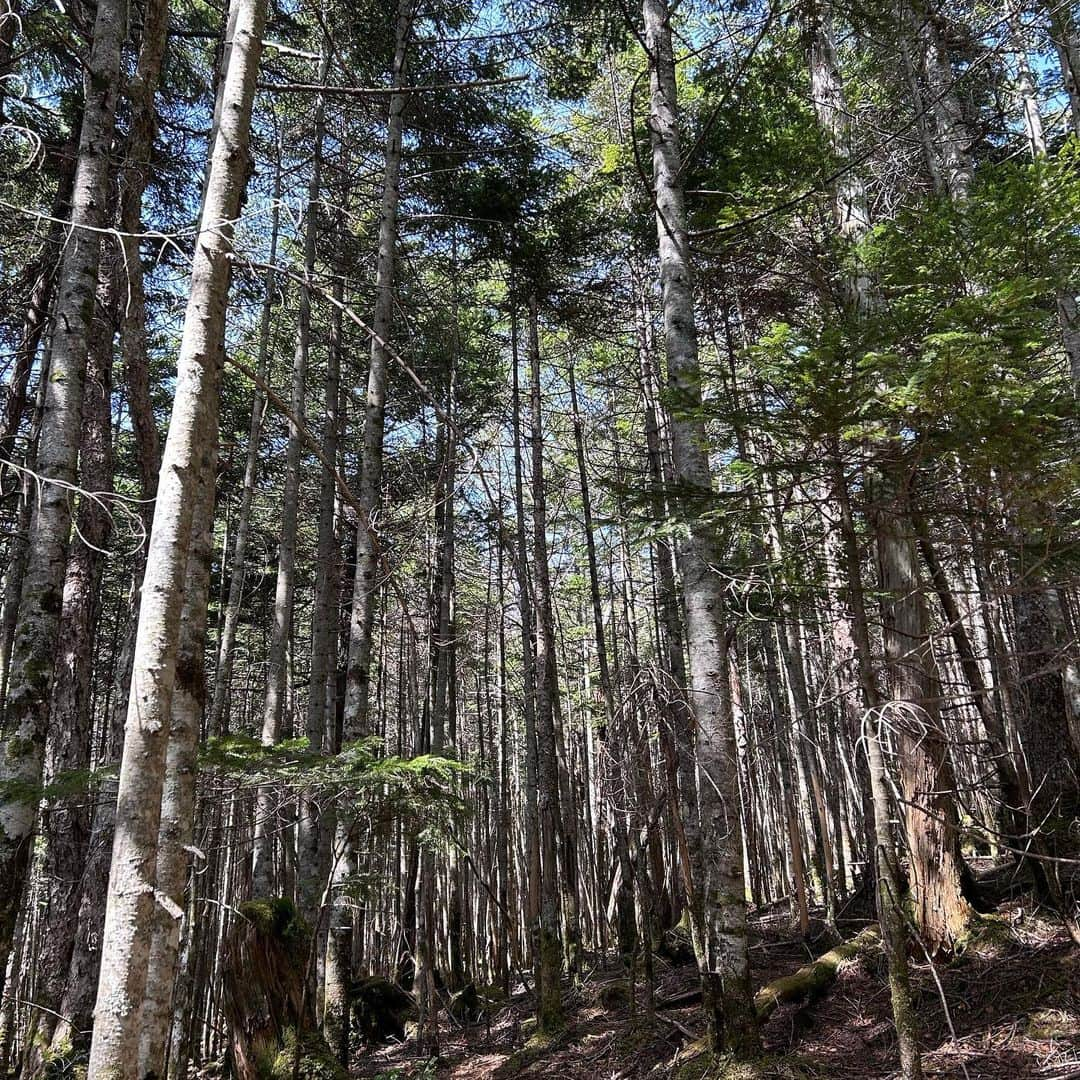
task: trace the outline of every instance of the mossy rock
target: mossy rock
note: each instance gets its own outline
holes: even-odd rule
[[[802,1077],[801,1072],[775,1071],[779,1063],[777,1059],[765,1057],[752,1061],[737,1061],[726,1055],[714,1053],[709,1046],[708,1039],[703,1037],[683,1049],[681,1062],[676,1068],[673,1080],[761,1080],[765,1077]]]
[[[673,1076],[673,1080],[702,1080],[706,1077],[712,1058],[707,1039],[701,1038],[694,1042],[687,1044],[680,1053]]]
[[[301,1038],[300,1049],[299,1076],[302,1080],[346,1080],[347,1074],[337,1061],[320,1032],[305,1032]],[[267,1080],[292,1080],[297,1048],[295,1029],[290,1029],[285,1033],[284,1044],[274,1058],[267,1074]]]
[[[565,1028],[555,1033],[536,1031],[534,1022],[534,1031],[521,1049],[510,1055],[492,1074],[497,1080],[506,1080],[517,1075],[543,1059],[546,1054],[563,1044],[569,1036],[569,1029]]]
[[[417,1008],[412,997],[391,980],[380,976],[372,976],[355,982],[350,989],[350,997],[359,1030],[370,1044],[377,1045],[393,1039],[406,1039],[408,1022],[416,1020]]]

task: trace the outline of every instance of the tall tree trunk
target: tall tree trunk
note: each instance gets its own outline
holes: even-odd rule
[[[940,715],[938,679],[928,626],[928,618],[919,575],[915,537],[910,533],[911,505],[906,488],[895,486],[893,469],[881,485],[879,504],[873,508],[873,522],[882,596],[883,636],[891,699],[883,706],[884,718],[895,731],[905,809],[905,824],[915,920],[926,945],[933,952],[950,952],[968,928],[973,912],[964,895],[965,870],[959,847],[956,782]]]
[[[360,519],[357,533],[356,566],[346,680],[346,714],[348,729],[356,735],[369,734],[370,684],[375,607],[379,589],[379,556],[375,520],[381,501],[385,410],[390,354],[388,346],[392,336],[398,233],[398,213],[404,113],[408,98],[407,94],[393,94],[390,100],[384,156],[375,288],[376,296],[371,326],[372,334],[363,437],[361,473],[357,491]],[[414,0],[398,0],[391,86],[403,86],[406,70],[407,50],[413,17]]]
[[[336,636],[337,608],[340,579],[337,552],[336,484],[334,476],[324,468],[320,481],[318,529],[311,637],[311,666],[305,731],[311,753],[331,753],[333,744],[330,680],[336,677]],[[303,916],[313,923],[324,876],[323,856],[328,850],[329,835],[323,835],[315,801],[301,796],[298,816],[298,892]],[[331,313],[331,327],[323,389],[322,451],[328,461],[337,463],[340,429],[340,407],[341,310],[335,306]],[[335,277],[334,296],[339,303],[344,296],[341,274]]]
[[[582,522],[585,538],[594,636],[604,717],[599,737],[604,795],[609,803],[615,854],[621,875],[617,898],[617,927],[620,952],[625,963],[629,963],[637,945],[634,906],[634,870],[630,857],[625,816],[617,800],[625,774],[622,737],[616,730],[616,704],[605,636],[591,498],[586,463],[584,420],[579,405],[574,366],[571,358],[568,373],[578,477],[582,504]]]
[[[323,96],[319,94],[315,105],[313,162],[309,186],[304,238],[304,281],[301,285],[290,398],[290,418],[284,470],[277,572],[267,657],[267,679],[261,736],[263,746],[274,746],[282,737],[292,630],[296,569],[297,531],[303,441],[299,425],[303,425],[306,408],[306,388],[311,332],[311,285],[315,270],[319,220],[325,105]],[[253,895],[266,898],[275,892],[273,849],[278,830],[274,819],[275,786],[263,785],[258,791],[252,878]],[[317,906],[321,883],[313,880],[303,885],[303,911],[310,914]],[[325,46],[318,71],[318,85],[325,83],[331,50]]]
[[[70,486],[76,483],[89,329],[93,318],[101,245],[100,229],[104,226],[110,158],[119,85],[121,44],[124,38],[126,6],[118,0],[101,0],[97,9],[85,83],[85,99],[72,199],[73,234],[66,247],[60,271],[51,363],[36,468],[42,481],[30,528],[29,554],[12,654],[5,714],[5,736],[0,757],[0,782],[8,792],[17,787],[22,793],[0,799],[0,971],[5,967],[29,865],[49,721],[49,705],[62,604],[71,522]]]
[[[55,292],[66,230],[66,222],[70,214],[77,157],[77,142],[72,138],[58,151],[56,189],[50,212],[52,220],[42,252],[34,267],[30,292],[22,318],[22,323],[3,409],[3,425],[0,431],[0,458],[10,459],[27,405],[27,394],[31,375],[48,320],[48,314]]]
[[[931,163],[931,173],[940,179],[942,193],[959,202],[966,198],[974,178],[974,164],[971,153],[974,140],[955,89],[955,80],[944,32],[944,16],[931,5],[935,0],[919,1],[912,7],[903,7],[918,45],[922,70],[928,93],[928,108],[933,121],[934,132],[929,151],[936,161]]]
[[[271,319],[276,291],[276,273],[272,266],[276,262],[279,234],[281,186],[281,148],[279,144],[275,165],[268,263],[271,268],[266,270],[259,332],[256,369],[258,379],[253,388],[250,421],[240,505],[236,512],[236,523],[231,560],[229,585],[218,650],[213,694],[208,727],[212,735],[227,734],[231,728],[227,712],[244,580],[247,545],[250,528],[251,509],[259,466],[259,446],[266,403],[263,389],[268,373],[270,350],[269,344]]]
[[[124,302],[121,306],[120,335],[127,397],[136,446],[136,460],[143,494],[142,515],[148,533],[152,522],[153,495],[156,491],[160,454],[160,441],[152,407],[150,388],[146,301],[140,239],[143,197],[152,169],[153,150],[157,132],[156,94],[160,81],[166,40],[169,9],[168,0],[147,0],[143,10],[142,33],[135,75],[127,84],[126,91],[131,113],[125,159],[120,174],[119,226],[124,258]]]
[[[139,619],[118,794],[115,830],[89,1076],[91,1080],[114,1080],[138,1074],[139,1011],[131,1005],[143,999],[151,941],[145,930],[152,922],[159,825],[180,630],[180,619],[204,444],[217,439],[219,390],[233,225],[239,213],[247,178],[250,122],[265,16],[265,0],[233,0],[229,10],[221,109],[213,139],[206,191],[195,249],[171,421],[164,452]]]
[[[565,1024],[561,992],[562,952],[559,912],[559,899],[560,775],[555,726],[558,690],[553,610],[547,544],[547,519],[544,474],[538,309],[535,295],[529,296],[528,348],[530,364],[530,436],[532,459],[533,575],[535,590],[535,648],[537,783],[541,857],[540,928],[537,962],[539,990],[537,1013],[538,1030],[551,1035]]]
[[[706,939],[701,969],[713,1045],[742,1057],[757,1055],[760,1045],[750,989],[745,890],[734,723],[732,718],[728,662],[729,633],[725,625],[723,585],[713,567],[722,561],[716,529],[701,517],[702,503],[712,492],[712,479],[706,448],[708,444],[701,414],[701,381],[684,200],[670,10],[664,0],[643,0],[646,47],[650,57],[651,103],[649,118],[668,376],[672,401],[670,417],[673,461],[682,494],[680,510],[691,519],[690,537],[680,550],[690,667],[691,702],[697,725],[704,880],[700,884]]]
[[[375,523],[381,501],[385,412],[393,323],[398,234],[399,191],[406,94],[392,94],[389,105],[384,153],[371,347],[363,432],[361,469],[357,492],[358,512],[355,571],[347,648],[341,740],[346,742],[370,735],[370,682],[375,608],[379,589],[379,552]],[[341,879],[333,891],[330,936],[341,962],[353,953],[352,912],[344,893],[344,877],[352,868],[351,823],[338,820],[335,847],[342,852],[336,862]],[[404,84],[414,5],[413,0],[398,0],[391,86]],[[330,1021],[340,1031],[347,1023],[347,1017],[340,1015]]]
[[[114,335],[111,320],[110,288],[103,285],[99,294],[105,305],[97,318],[87,366],[87,383],[80,462],[82,486],[94,496],[81,496],[77,518],[77,535],[69,556],[59,639],[60,643],[51,707],[51,733],[47,744],[46,769],[50,780],[90,767],[93,722],[90,692],[103,563],[112,528],[111,509],[105,501],[112,488],[112,445],[111,372]],[[36,1012],[37,1028],[31,1050],[30,1069],[39,1063],[40,1049],[50,1046],[75,941],[79,893],[89,845],[91,821],[87,799],[83,793],[51,802],[43,825],[47,843],[42,872],[46,903],[37,959],[40,978],[34,995],[41,1009]]]
[[[542,866],[541,862],[540,817],[538,794],[536,712],[537,674],[534,640],[534,617],[527,556],[528,540],[525,512],[525,487],[523,465],[523,440],[516,308],[511,308],[512,397],[511,406],[516,534],[517,538],[516,557],[520,619],[523,684],[522,704],[525,754],[525,782],[524,805],[526,884],[524,911],[528,941],[538,981],[542,975],[539,958],[539,949]],[[538,998],[543,988],[537,985]]]
[[[885,751],[884,718],[874,668],[858,544],[847,481],[837,453],[835,460],[834,493],[837,503],[846,586],[844,597],[853,644],[863,707],[863,740],[871,789],[874,840],[873,855],[878,917],[886,947],[891,1003],[904,1080],[920,1080],[923,1076],[916,1015],[910,988],[908,958],[909,938],[904,886],[892,830],[893,813]]]
[[[1073,134],[1080,135],[1080,36],[1074,15],[1069,5],[1049,0],[1045,5],[1048,10],[1050,23],[1050,35],[1058,57],[1062,80],[1069,104],[1070,122]]]
[[[665,765],[680,872],[695,949],[700,953],[703,931],[696,884],[701,882],[701,853],[694,724],[687,698],[687,682],[680,599],[676,579],[675,553],[671,542],[660,536],[653,545],[658,573],[657,598],[661,614],[664,646],[660,667],[667,681],[663,697],[665,718],[671,732],[664,732]],[[665,490],[673,486],[662,436],[650,321],[643,281],[636,281],[639,365],[645,410],[645,430],[649,475],[649,495],[652,518],[657,523],[668,520],[669,508]]]
[[[159,831],[155,887],[157,899],[141,1018],[139,1076],[164,1077],[178,957],[184,918],[184,894],[194,833],[195,787],[198,741],[205,707],[206,689],[205,666],[207,613],[213,544],[218,439],[209,437],[204,441],[200,481],[195,493],[197,503],[194,514],[178,649]]]

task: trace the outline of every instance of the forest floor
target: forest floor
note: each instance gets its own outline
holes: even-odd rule
[[[927,1077],[962,1080],[1080,1079],[1080,952],[1061,929],[1016,901],[1001,906],[989,930],[949,964],[914,963],[912,972]],[[701,1076],[691,1062],[704,1028],[698,1003],[685,1000],[698,984],[693,963],[675,964],[656,957],[656,1014],[650,1019],[641,1003],[630,1012],[625,972],[616,967],[586,968],[566,991],[568,1022],[566,1033],[543,1050],[525,1049],[530,1032],[531,1000],[523,990],[470,1027],[442,1024],[439,1063],[417,1060],[412,1044],[399,1044],[367,1052],[355,1076],[383,1080],[509,1080],[514,1077],[554,1080],[638,1080]],[[792,1080],[884,1080],[896,1075],[898,1064],[883,957],[875,953],[844,963],[832,988],[809,1006],[781,1006],[762,1028],[767,1058],[762,1076]],[[786,914],[754,918],[752,963],[755,988],[796,969],[831,946],[831,939],[808,943],[792,934]],[[845,938],[856,933],[860,923],[841,925]]]

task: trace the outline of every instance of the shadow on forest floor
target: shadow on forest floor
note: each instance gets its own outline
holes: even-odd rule
[[[936,974],[926,962],[913,965],[913,985],[919,1010],[926,1076],[951,1080],[1067,1080],[1080,1077],[1080,954],[1060,927],[1037,917],[1017,902],[1001,906],[990,930],[952,963],[936,965]],[[442,1024],[439,1068],[417,1059],[413,1045],[396,1045],[367,1053],[352,1075],[383,1080],[493,1080],[515,1077],[555,1080],[659,1080],[680,1075],[694,1039],[704,1033],[700,1013],[695,1003],[659,1010],[651,1020],[640,1003],[632,1016],[623,971],[611,967],[586,969],[567,993],[568,1030],[564,1037],[538,1055],[507,1060],[524,1046],[529,1035],[530,999],[523,992],[476,1024],[462,1029]],[[882,1080],[895,1075],[898,1065],[883,958],[877,954],[845,964],[834,986],[815,1005],[780,1007],[762,1030],[769,1061],[761,1076],[805,1080]],[[808,945],[790,934],[786,917],[773,916],[754,920],[753,976],[755,987],[792,971],[828,947],[824,941]],[[693,964],[673,965],[656,958],[656,998],[659,1003],[688,994],[697,985]]]

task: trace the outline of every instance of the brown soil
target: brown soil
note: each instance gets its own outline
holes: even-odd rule
[[[1080,1077],[1080,954],[1060,927],[1014,904],[1002,907],[987,932],[949,964],[914,963],[913,972],[927,1077],[955,1080],[1073,1080]],[[418,1060],[413,1045],[396,1045],[370,1051],[359,1061],[354,1076],[386,1080],[494,1080],[511,1076],[552,1080],[658,1080],[676,1076],[694,1053],[694,1041],[705,1032],[696,1003],[659,1009],[651,1019],[645,1011],[641,984],[633,1013],[624,992],[626,977],[619,969],[597,967],[583,971],[566,993],[569,1026],[564,1036],[545,1049],[509,1060],[528,1042],[531,1001],[523,990],[476,1024],[464,1029],[442,1022],[439,1064]],[[831,990],[814,1005],[780,1007],[763,1028],[767,1059],[760,1076],[804,1080],[885,1080],[896,1075],[898,1064],[882,956],[873,955],[845,964]],[[755,920],[754,981],[757,986],[794,970],[833,943],[823,939],[808,945],[792,935],[785,916]],[[674,967],[657,957],[657,1004],[692,992],[697,982],[692,965]],[[845,937],[858,931],[856,924],[843,927]]]

